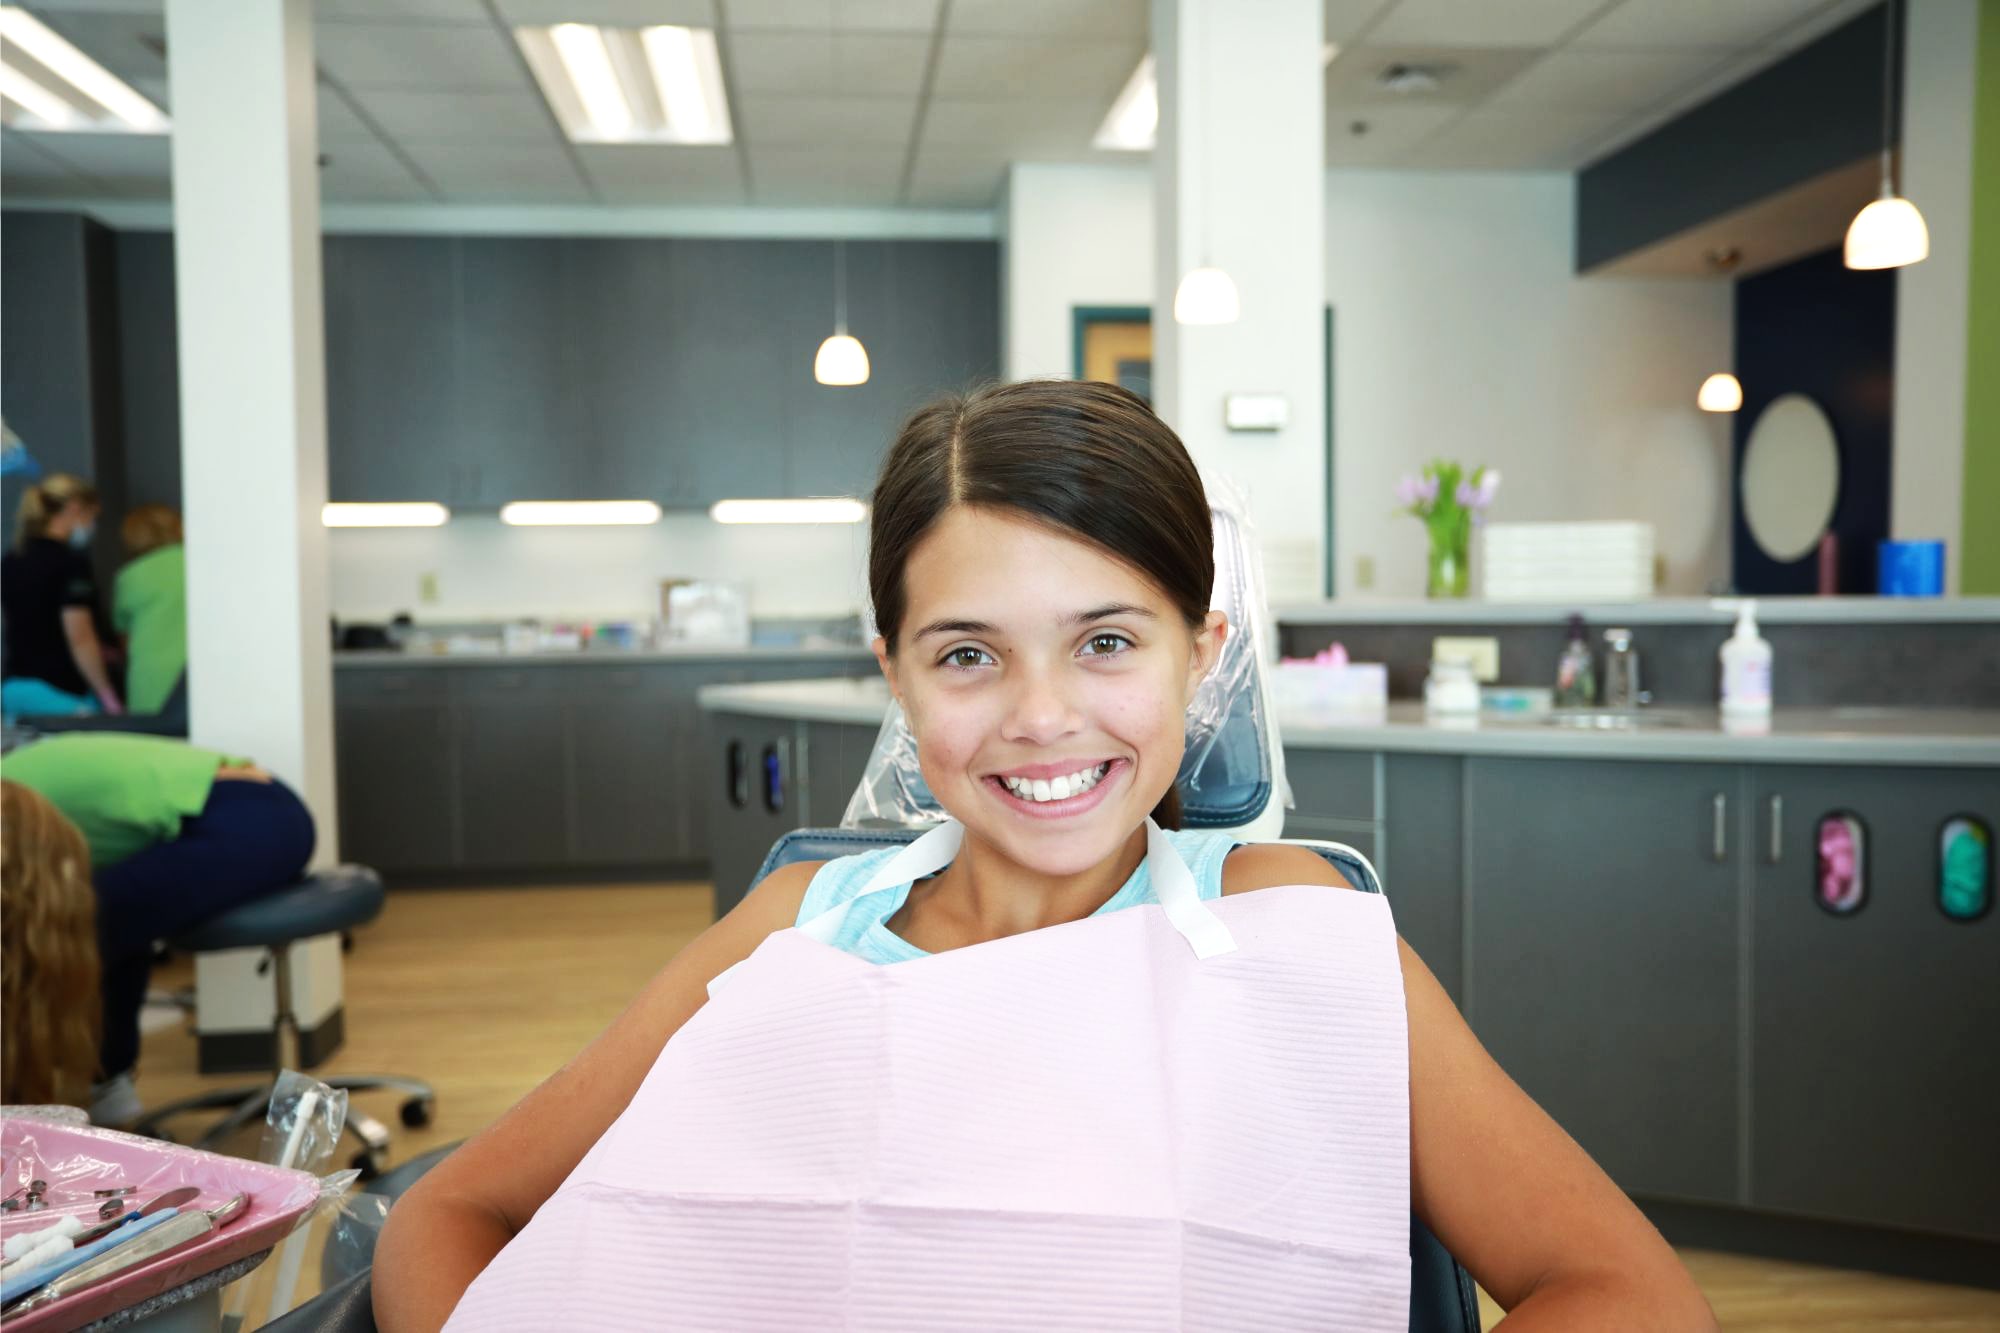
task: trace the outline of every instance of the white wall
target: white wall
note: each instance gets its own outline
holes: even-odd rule
[[[1901,191],[1922,210],[1930,236],[1930,258],[1897,272],[1897,296],[1891,535],[1899,539],[1944,539],[1947,559],[1946,593],[1958,593],[1961,550],[1972,222],[1972,165],[1980,18],[1977,0],[1933,0],[1907,7]]]
[[[331,606],[340,619],[380,619],[404,610],[423,620],[503,619],[513,616],[623,618],[657,615],[661,578],[692,577],[747,583],[753,617],[835,617],[860,610],[865,602],[866,525],[781,526],[721,525],[700,514],[669,514],[659,524],[645,527],[512,528],[491,515],[461,515],[442,528],[332,530],[331,537]],[[421,603],[418,583],[426,572],[437,577],[438,602]]]
[[[1732,293],[1724,281],[1574,277],[1573,271],[1574,179],[1568,175],[1335,171],[1327,175],[1327,286],[1336,315],[1336,545],[1343,594],[1410,596],[1423,591],[1425,535],[1418,521],[1393,513],[1393,481],[1435,456],[1499,467],[1505,476],[1495,517],[1503,520],[1632,519],[1652,521],[1665,563],[1664,593],[1695,593],[1727,573],[1730,532],[1728,419],[1699,412],[1692,401],[1703,377],[1732,363]],[[1357,561],[1375,561],[1376,588],[1356,588]]]
[[[1692,397],[1704,376],[1732,362],[1732,297],[1726,282],[1574,277],[1573,181],[1562,175],[1332,171],[1326,176],[1326,294],[1336,310],[1336,559],[1343,596],[1413,596],[1422,594],[1425,538],[1417,521],[1393,513],[1393,480],[1437,455],[1498,466],[1507,474],[1496,516],[1502,519],[1634,518],[1653,521],[1666,565],[1664,592],[1697,593],[1729,571],[1728,420],[1695,410]],[[1152,236],[1147,168],[1016,166],[1008,191],[1007,374],[1069,374],[1072,306],[1150,303]],[[1356,588],[1356,561],[1366,555],[1377,566],[1375,588]]]

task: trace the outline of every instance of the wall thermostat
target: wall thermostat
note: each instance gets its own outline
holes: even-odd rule
[[[1231,431],[1279,431],[1289,424],[1289,402],[1282,394],[1230,394],[1225,396],[1225,426]]]

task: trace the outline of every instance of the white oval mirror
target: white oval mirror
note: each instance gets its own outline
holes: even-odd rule
[[[1790,564],[1815,550],[1833,515],[1839,489],[1840,459],[1832,425],[1821,407],[1803,394],[1786,394],[1773,401],[1758,417],[1745,448],[1740,477],[1740,501],[1746,524],[1759,547],[1773,561]]]

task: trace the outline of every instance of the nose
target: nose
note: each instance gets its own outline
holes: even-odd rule
[[[1046,745],[1081,728],[1082,717],[1066,689],[1061,673],[1030,666],[1017,671],[1001,731],[1002,739],[1029,745]]]

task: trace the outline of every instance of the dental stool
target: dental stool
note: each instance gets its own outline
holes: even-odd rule
[[[224,950],[258,949],[265,954],[258,973],[270,976],[275,994],[271,1039],[271,1076],[259,1083],[218,1090],[179,1100],[145,1113],[132,1129],[155,1138],[171,1139],[161,1126],[168,1120],[197,1111],[227,1110],[227,1114],[198,1139],[198,1147],[211,1149],[265,1115],[278,1073],[287,1067],[287,1029],[291,1034],[290,1050],[300,1049],[300,1030],[293,1008],[290,947],[297,942],[343,933],[376,918],[386,898],[380,876],[367,867],[347,865],[310,873],[290,888],[223,913],[169,941],[176,950],[194,955]],[[406,1127],[422,1127],[432,1120],[435,1095],[428,1083],[394,1075],[344,1075],[319,1080],[334,1088],[355,1092],[393,1090],[406,1095],[399,1114]],[[345,1127],[362,1145],[352,1164],[369,1177],[385,1168],[390,1138],[381,1122],[350,1107]]]

